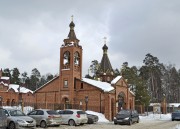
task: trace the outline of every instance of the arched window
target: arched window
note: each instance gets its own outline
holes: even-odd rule
[[[74,63],[75,65],[79,65],[80,63],[80,56],[78,52],[75,52],[74,55]]]
[[[63,59],[64,57],[63,61],[64,66],[65,65],[69,65],[70,63],[70,53],[71,52],[67,51],[65,53],[64,51]]]

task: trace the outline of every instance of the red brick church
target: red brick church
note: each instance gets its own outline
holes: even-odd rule
[[[0,106],[15,106],[23,104],[26,106],[28,103],[28,106],[33,106],[35,96],[34,98],[34,96],[33,91],[30,90],[20,85],[16,84],[10,84],[10,78],[5,76],[2,76],[2,69],[0,69]],[[29,105],[30,104],[32,105]]]
[[[74,29],[75,25],[73,21],[69,25],[70,29],[67,40],[66,38],[60,48],[60,60],[59,75],[38,89],[34,92],[35,98],[36,108],[48,108],[57,109],[74,108],[86,110],[92,110],[98,112],[104,113],[107,119],[111,120],[117,112],[119,110],[122,108],[127,109],[134,109],[134,105],[135,97],[133,93],[129,90],[128,85],[123,77],[119,76],[115,78],[113,70],[110,62],[108,56],[107,52],[108,48],[106,44],[104,44],[103,49],[103,54],[100,68],[98,71],[99,80],[94,80],[82,77],[82,70],[83,50],[79,39],[77,39]]]

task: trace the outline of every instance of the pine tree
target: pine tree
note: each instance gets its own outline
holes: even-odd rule
[[[8,68],[7,68],[3,70],[2,75],[3,76],[5,76],[11,78],[11,70]]]
[[[139,71],[136,66],[132,66],[131,69],[128,65],[128,62],[124,62],[122,66],[121,73],[124,78],[128,80],[128,85],[131,91],[133,91],[135,94],[135,100],[137,101],[135,101],[137,105],[145,105],[145,106],[149,105],[150,100],[150,96],[149,96],[147,88],[144,81],[140,75],[139,76]]]
[[[46,82],[47,82],[53,79],[55,77],[53,75],[49,73],[50,74],[46,74]]]
[[[97,78],[97,73],[100,66],[100,64],[97,60],[93,60],[91,63],[90,68],[90,70],[93,74],[93,78]]]
[[[143,75],[143,77],[142,78],[146,80],[144,80],[146,84],[151,97],[152,102],[161,102],[162,100],[162,98],[163,94],[161,85],[162,81],[161,79],[162,77],[161,68],[162,70],[162,65],[163,64],[159,63],[159,59],[156,57],[155,57],[148,53],[143,61],[144,65],[145,64],[141,70],[141,75]]]
[[[18,69],[19,68],[14,68],[12,71],[12,77],[10,81],[12,84],[20,84],[20,78],[19,77],[20,73]]]
[[[38,86],[43,86],[47,81],[46,77],[43,75],[44,76],[40,76],[42,77],[40,78]]]
[[[27,86],[27,83],[26,85],[28,76],[26,75],[28,75],[27,72],[24,72],[20,75],[22,76],[21,81],[21,82],[23,86]]]
[[[178,82],[179,83],[178,73],[175,67],[172,67],[170,70],[170,78],[171,76],[170,81],[170,101],[173,102],[177,103],[178,95],[179,94],[178,89],[178,84],[179,86]]]
[[[39,82],[41,75],[39,71],[38,72],[37,68],[34,68],[32,71],[30,79],[31,85],[31,90],[36,90],[39,86]]]

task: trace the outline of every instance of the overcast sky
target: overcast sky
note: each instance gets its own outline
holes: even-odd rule
[[[37,68],[42,75],[49,73],[55,74],[59,73],[60,46],[63,44],[63,40],[68,37],[69,29],[69,24],[71,21],[71,15],[74,15],[75,31],[77,37],[80,41],[80,44],[83,48],[83,76],[88,73],[88,69],[92,60],[98,60],[100,63],[103,53],[102,48],[104,44],[103,38],[107,36],[108,55],[114,69],[116,68],[120,68],[123,62],[128,62],[130,67],[131,65],[142,66],[146,54],[150,53],[158,58],[161,63],[168,64],[175,64],[176,68],[180,69],[180,60],[179,56],[180,50],[180,0],[93,0],[24,0],[0,0],[0,69],[10,68],[11,69],[17,67],[21,73],[25,71],[30,75],[33,68]]]

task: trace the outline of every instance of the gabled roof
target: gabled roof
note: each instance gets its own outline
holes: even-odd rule
[[[106,82],[103,82],[90,79],[86,78],[82,78],[82,81],[92,85],[93,86],[94,86],[101,89],[105,92],[109,92],[115,88],[111,86],[112,85]]]
[[[0,84],[2,84],[6,86],[8,86],[10,82],[10,77],[2,76],[0,78]]]
[[[44,87],[51,82],[56,79],[60,77],[58,76],[55,77],[51,80],[46,83],[34,91],[35,92],[39,90]]]
[[[118,76],[112,80],[111,83],[112,84],[116,84],[122,77],[123,76]]]
[[[1,84],[5,85],[3,86],[8,86],[8,84],[3,82],[2,80],[0,83]]]
[[[135,93],[134,92],[129,89],[131,88],[128,88],[130,92],[134,97],[135,95]]]
[[[8,87],[8,88],[7,92],[12,89],[13,90],[15,91],[13,92],[19,93],[17,92],[24,93],[29,93],[27,92],[33,93],[33,91],[29,89],[19,85],[15,84],[8,84],[2,81],[0,83],[1,84],[2,84],[7,87]],[[9,80],[9,77],[1,77],[1,80],[5,80]],[[20,86],[20,90],[19,92],[19,88]]]
[[[110,84],[114,85],[123,77],[121,76],[118,76],[110,82],[112,83]],[[131,88],[128,88],[129,92],[134,96],[135,96],[135,93],[134,92],[129,89]],[[125,81],[125,83],[126,83],[126,82]]]

